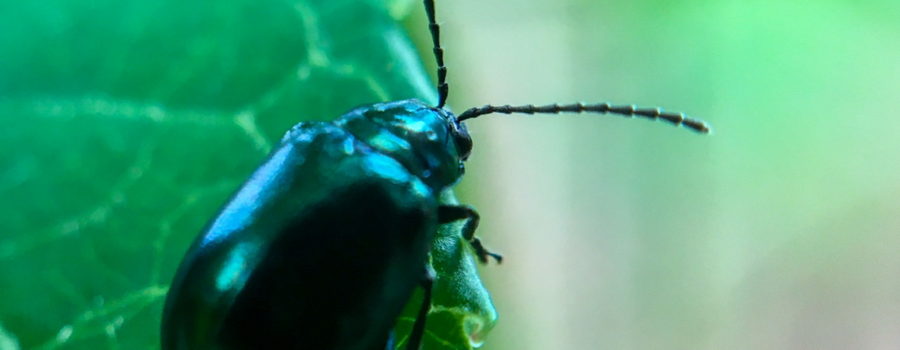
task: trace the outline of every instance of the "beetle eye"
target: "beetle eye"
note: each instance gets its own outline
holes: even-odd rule
[[[461,123],[456,123],[453,131],[454,141],[456,145],[456,149],[459,156],[461,160],[467,160],[471,152],[473,146],[473,142],[469,134],[465,125]]]

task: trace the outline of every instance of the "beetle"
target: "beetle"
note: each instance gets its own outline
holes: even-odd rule
[[[491,257],[499,263],[503,257],[486,249],[475,235],[479,214],[469,206],[440,202],[438,195],[461,179],[473,144],[464,121],[493,113],[557,114],[562,112],[612,114],[660,119],[703,133],[710,131],[704,122],[660,109],[610,105],[606,103],[533,106],[485,105],[454,115],[445,105],[449,90],[433,0],[423,0],[437,65],[438,103],[433,106],[415,99],[366,105],[352,110],[331,122],[302,122],[291,128],[268,157],[232,197],[189,248],[174,277],[164,307],[161,335],[163,349],[249,349],[262,348],[359,349],[363,350],[393,348],[392,330],[396,319],[416,288],[423,288],[423,300],[407,342],[407,349],[419,349],[430,304],[433,275],[427,263],[432,239],[439,225],[465,220],[460,235],[470,243],[478,260],[485,264]]]

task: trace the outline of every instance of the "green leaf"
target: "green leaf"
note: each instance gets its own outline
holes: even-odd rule
[[[498,316],[487,291],[482,284],[476,270],[476,264],[467,242],[463,240],[460,233],[464,222],[460,222],[444,225],[438,230],[431,254],[431,262],[437,275],[433,287],[433,305],[427,320],[423,348],[429,350],[470,349],[481,345],[485,337],[495,324]],[[421,303],[421,293],[418,293],[407,306],[397,326],[397,349],[403,349]],[[453,192],[448,189],[441,197],[442,202],[448,204],[459,204]]]
[[[161,307],[172,275],[191,241],[291,125],[304,120],[331,120],[356,105],[414,97],[434,102],[434,88],[395,16],[416,13],[408,0],[380,1],[325,0],[315,1],[111,1],[48,0],[0,2],[0,115],[3,125],[0,145],[0,349],[33,348],[96,349],[100,348],[157,349]],[[469,348],[468,334],[482,334],[493,326],[496,315],[456,225],[441,228],[432,256],[439,275],[426,349]]]

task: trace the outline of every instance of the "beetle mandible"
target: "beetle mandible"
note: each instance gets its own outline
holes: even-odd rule
[[[482,264],[492,257],[500,262],[500,255],[488,251],[474,235],[480,217],[470,206],[442,203],[437,195],[460,180],[473,145],[464,121],[492,113],[558,114],[562,112],[612,114],[660,119],[703,133],[710,131],[705,122],[655,108],[593,104],[499,106],[485,105],[455,115],[444,106],[449,91],[433,0],[423,0],[437,65],[438,102],[435,107],[415,99],[366,105],[352,110],[331,122],[302,122],[290,129],[270,155],[234,195],[193,244],[182,261],[167,297],[161,328],[163,349],[250,349],[274,347],[300,349],[384,349],[392,346],[392,331],[396,319],[417,286],[424,288],[423,301],[407,343],[407,349],[419,349],[429,308],[433,276],[427,262],[432,238],[439,225],[465,220],[461,233]]]

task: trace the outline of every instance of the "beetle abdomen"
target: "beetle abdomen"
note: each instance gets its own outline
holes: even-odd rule
[[[323,349],[383,349],[394,318],[400,311],[421,277],[429,240],[424,240],[435,228],[435,220],[426,208],[405,207],[395,197],[394,189],[375,184],[351,187],[305,213],[279,234],[235,301],[220,332],[224,344],[241,344],[235,348],[247,349],[279,345],[294,348]]]
[[[224,348],[229,349],[280,348],[320,349],[383,349],[394,320],[423,276],[423,266],[436,225],[437,198],[425,184],[390,157],[373,151],[340,129],[323,123],[311,124],[285,141],[242,187],[190,250],[173,284],[164,316],[163,344],[166,349]]]

